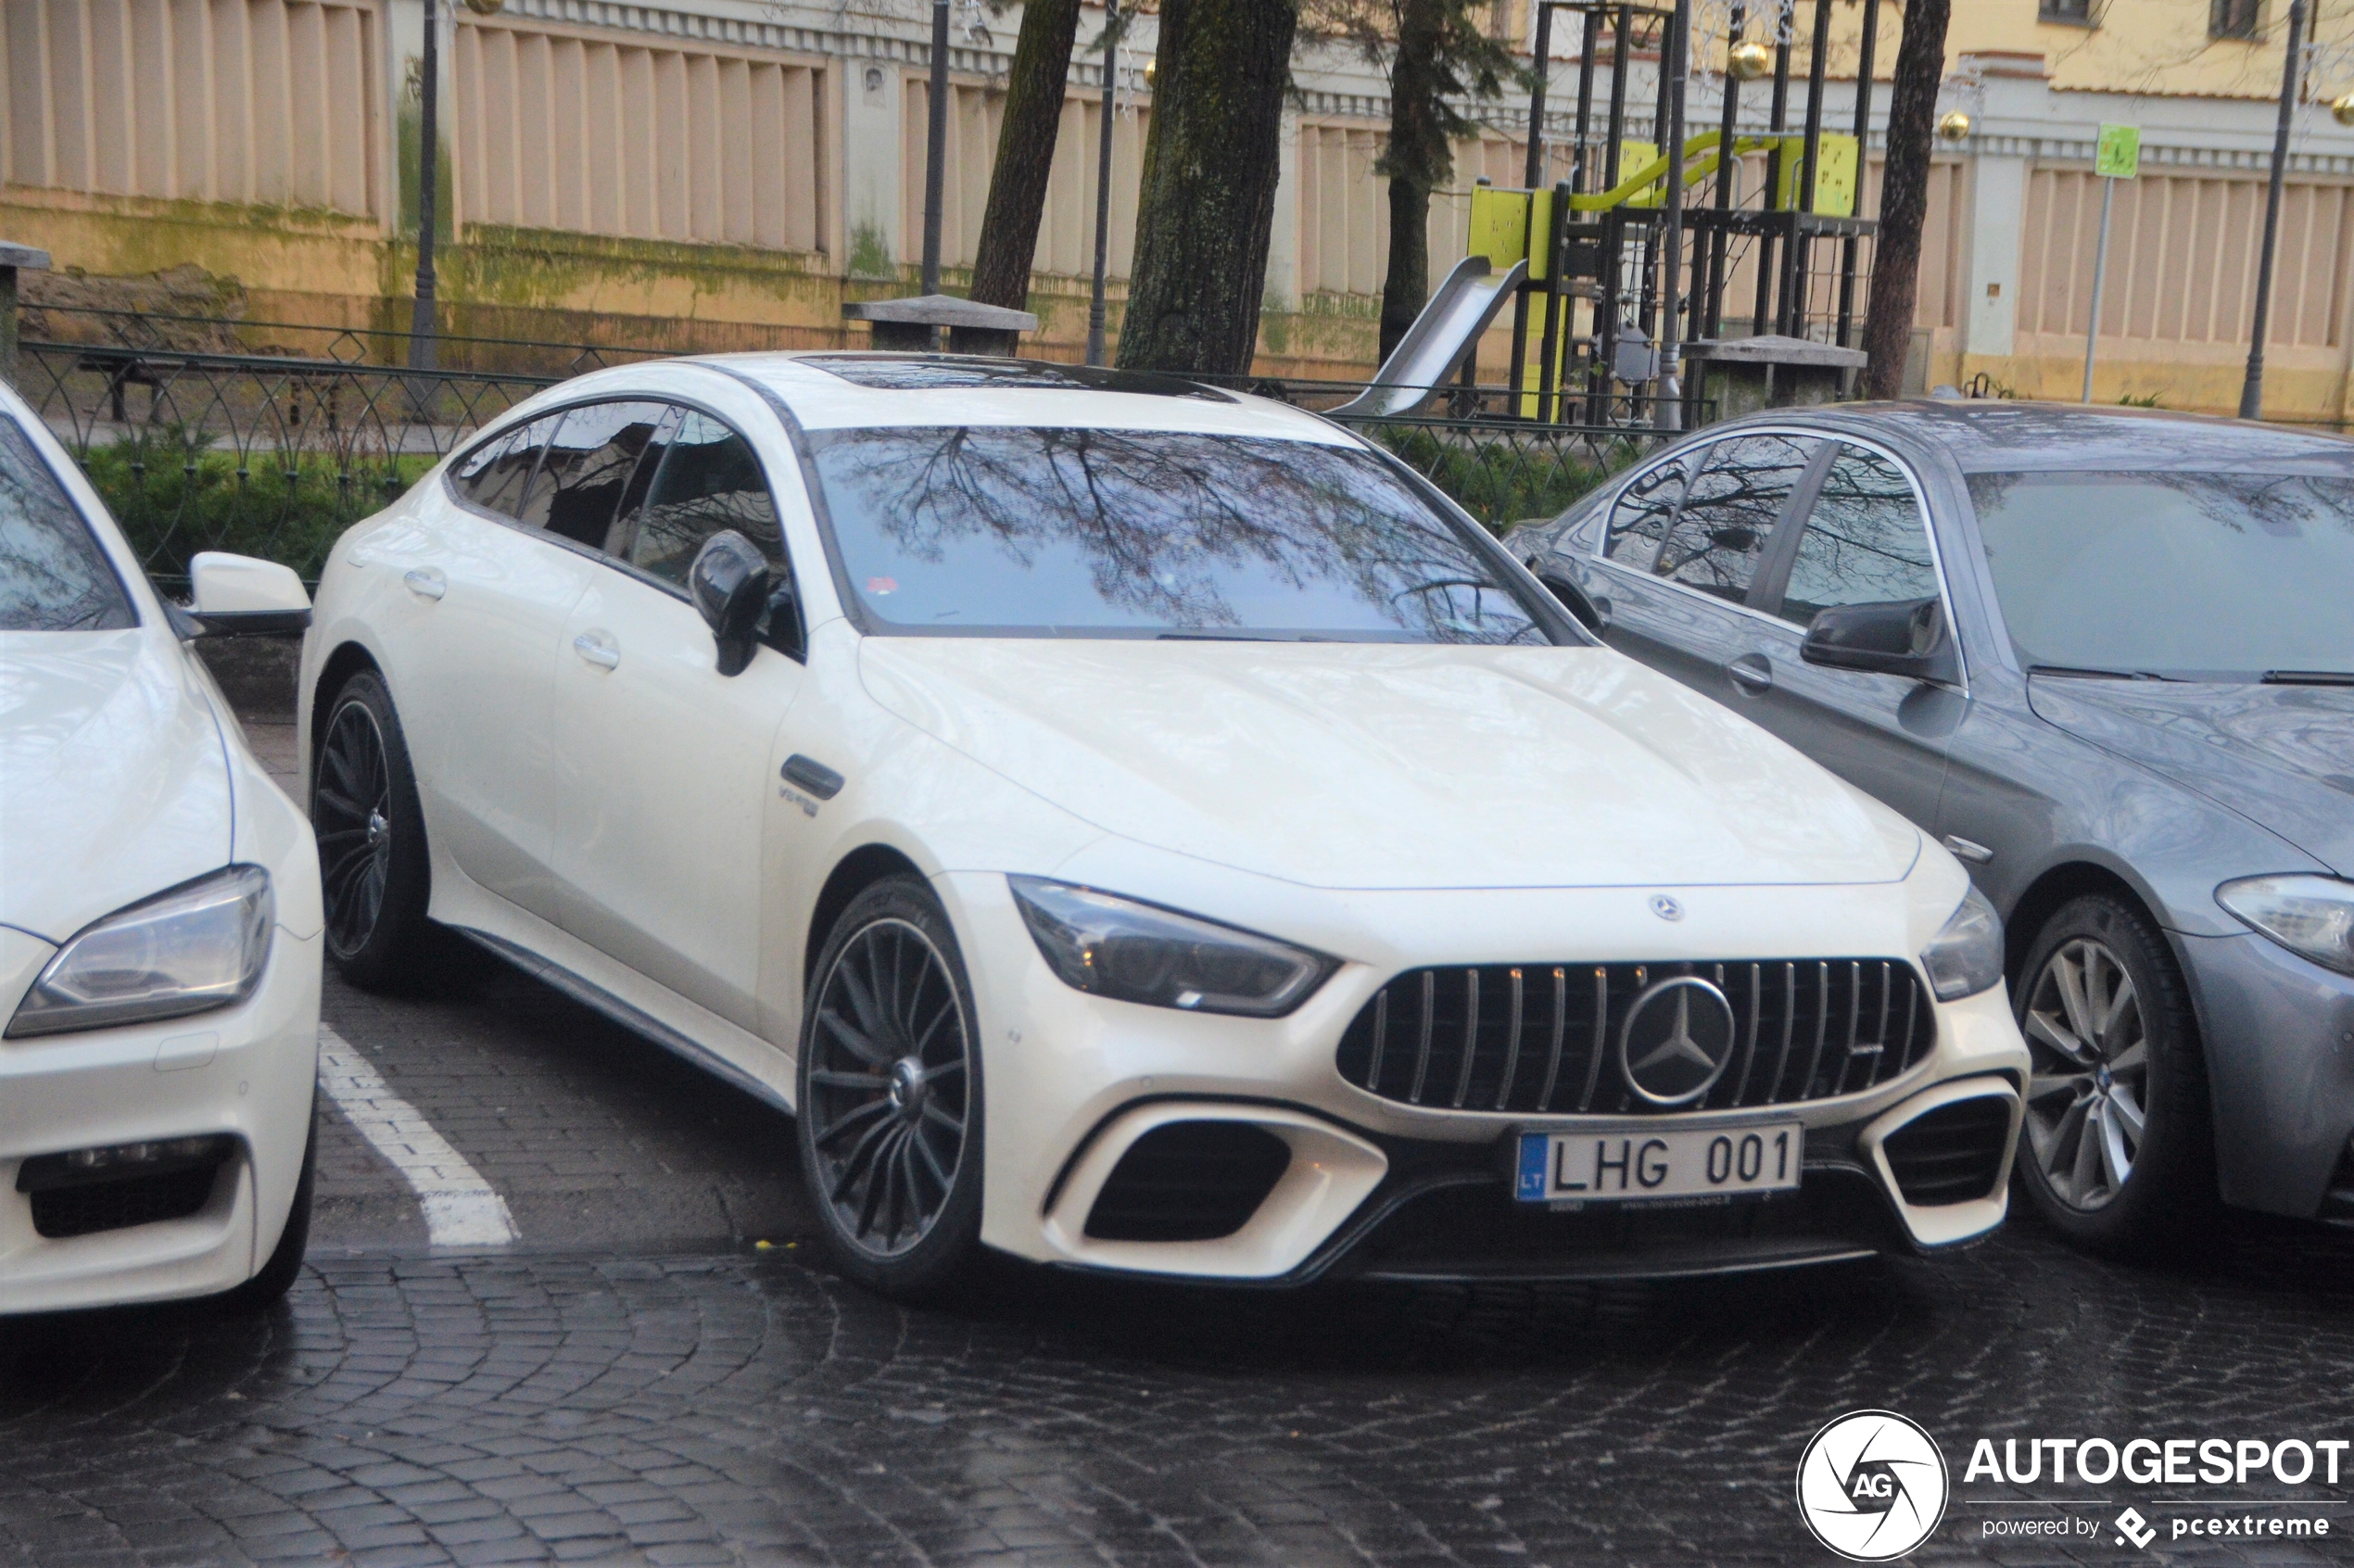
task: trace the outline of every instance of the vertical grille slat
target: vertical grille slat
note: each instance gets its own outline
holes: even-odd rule
[[[1489,1114],[1634,1114],[1778,1106],[1849,1094],[1879,1087],[1916,1068],[1935,1043],[1933,1002],[1926,985],[1905,959],[1873,958],[1467,966],[1402,972],[1368,999],[1341,1038],[1335,1064],[1348,1083],[1394,1103]],[[1639,993],[1659,980],[1696,976],[1714,983],[1732,1011],[1732,1056],[1707,1094],[1690,1106],[1659,1108],[1631,1094],[1614,1062],[1614,1041]],[[1550,1000],[1529,994],[1531,971],[1552,978]],[[1404,1031],[1413,1031],[1411,1067]]]
[[[1465,1022],[1461,1061],[1451,1102],[1451,1108],[1463,1109],[1470,1087],[1473,1070],[1478,1057],[1477,1042],[1480,1009],[1480,975],[1477,967],[1465,970],[1466,998]]]

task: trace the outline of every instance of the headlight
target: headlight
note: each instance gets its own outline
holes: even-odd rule
[[[1019,907],[1042,955],[1063,980],[1076,989],[1107,998],[1184,1010],[1276,1018],[1294,1010],[1338,965],[1333,958],[1254,933],[1087,889],[1016,875],[1008,879]]]
[[[1974,886],[1920,956],[1939,1001],[1954,1001],[1985,991],[2004,979],[2005,947],[2001,917],[1990,903]]]
[[[108,916],[69,941],[44,967],[5,1031],[11,1039],[183,1017],[234,1004],[252,993],[268,958],[274,911],[269,876],[258,866],[234,866]]]
[[[2239,919],[2284,947],[2317,964],[2341,973],[2354,975],[2354,882],[2316,875],[2279,875],[2243,879],[2224,883],[2215,891],[2218,903]]]

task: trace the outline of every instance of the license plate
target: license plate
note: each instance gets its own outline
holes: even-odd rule
[[[1521,1134],[1513,1197],[1526,1203],[1612,1203],[1699,1199],[1794,1189],[1799,1185],[1803,1140],[1803,1124],[1791,1121],[1731,1128],[1673,1130],[1637,1127]]]

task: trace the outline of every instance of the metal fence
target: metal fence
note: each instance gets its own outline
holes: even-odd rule
[[[219,549],[281,561],[312,582],[342,530],[387,504],[474,432],[563,374],[538,371],[411,371],[353,357],[209,352],[166,347],[119,322],[108,342],[24,341],[20,348],[18,388],[83,467],[159,585],[183,585],[191,554]],[[1554,512],[1667,437],[1651,429],[1543,425],[1503,417],[1504,388],[1449,388],[1437,414],[1351,424],[1400,457],[1491,528]],[[1363,390],[1361,384],[1258,379],[1247,389],[1315,410],[1331,409]],[[595,346],[537,345],[543,356],[569,352],[568,368],[584,371],[626,351]],[[375,347],[346,334],[347,347]]]

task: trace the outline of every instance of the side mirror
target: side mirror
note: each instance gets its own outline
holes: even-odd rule
[[[1608,597],[1588,590],[1563,571],[1532,561],[1529,566],[1539,581],[1582,626],[1598,637],[1607,632],[1612,617],[1612,607]]]
[[[707,540],[695,555],[687,577],[690,600],[714,634],[717,651],[716,667],[720,675],[732,677],[748,665],[757,645],[758,623],[768,601],[772,586],[766,559],[748,538],[735,530],[723,530]]]
[[[1916,680],[1957,686],[1960,675],[1958,657],[1945,625],[1940,600],[1930,598],[1914,601],[1866,603],[1828,608],[1816,613],[1803,641],[1800,654],[1804,663],[1829,667],[1891,675]]]
[[[191,558],[192,616],[199,636],[258,635],[297,636],[311,624],[311,602],[297,574],[283,564],[230,553],[205,551]]]

